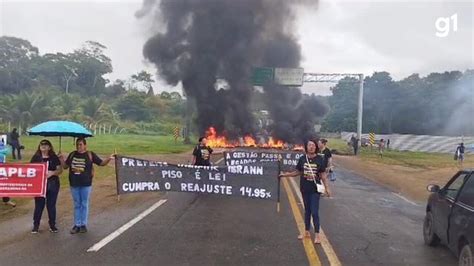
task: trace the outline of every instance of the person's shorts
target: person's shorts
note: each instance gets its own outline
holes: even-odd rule
[[[463,161],[464,159],[464,154],[459,154],[458,159],[459,160]]]

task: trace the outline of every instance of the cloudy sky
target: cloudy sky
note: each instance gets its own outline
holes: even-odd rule
[[[318,9],[298,9],[295,31],[300,40],[304,59],[302,65],[306,72],[315,73],[361,73],[369,75],[376,71],[389,71],[397,81],[413,73],[424,75],[433,72],[474,68],[473,33],[473,24],[474,6],[472,1],[380,1],[347,1],[321,0]],[[41,53],[62,52],[70,52],[79,47],[85,40],[95,40],[107,46],[106,54],[112,59],[114,71],[108,78],[112,80],[119,79],[126,79],[132,74],[144,69],[154,73],[154,68],[145,61],[142,54],[143,44],[150,35],[148,20],[135,18],[134,13],[141,8],[141,0],[48,0],[0,0],[0,35],[14,36],[26,39],[39,48]],[[450,23],[447,37],[436,37],[436,20],[443,18]],[[306,84],[302,90],[324,95],[329,93],[327,86]],[[164,84],[156,83],[155,90],[173,90]],[[441,21],[439,26],[447,27]]]

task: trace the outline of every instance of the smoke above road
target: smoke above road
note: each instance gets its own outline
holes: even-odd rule
[[[316,9],[316,1],[258,0],[168,0],[162,1],[144,0],[142,9],[136,13],[137,17],[148,17],[152,23],[153,36],[146,42],[143,51],[145,58],[155,65],[159,76],[171,85],[182,84],[185,95],[197,105],[196,123],[201,134],[212,125],[220,132],[225,131],[232,137],[248,134],[255,134],[257,130],[254,116],[250,107],[253,88],[251,81],[252,69],[259,66],[292,68],[300,67],[301,49],[295,34],[296,9],[302,6]],[[286,87],[274,84],[266,84],[263,89],[265,103],[273,121],[271,131],[273,136],[286,141],[293,142],[314,135],[314,125],[317,118],[323,116],[327,111],[323,104],[313,97],[303,97],[299,89]],[[218,85],[220,80],[225,80],[225,89]]]

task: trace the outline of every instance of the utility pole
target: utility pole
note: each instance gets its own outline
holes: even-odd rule
[[[364,85],[363,87],[364,80],[364,76],[363,74],[359,74],[359,88],[358,107],[358,111],[357,130],[357,137],[359,141],[359,146],[361,143],[362,127],[363,107],[363,99]]]

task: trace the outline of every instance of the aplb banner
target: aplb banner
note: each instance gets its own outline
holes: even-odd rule
[[[290,171],[295,170],[297,164],[300,157],[304,155],[304,153],[300,151],[271,151],[273,150],[265,151],[256,151],[241,149],[243,150],[233,150],[228,152],[224,152],[225,164],[228,165],[239,165],[259,163],[266,162],[271,162],[280,161],[281,165],[281,171]]]
[[[214,194],[229,196],[240,196],[250,198],[277,200],[278,196],[278,179],[279,171],[277,162],[261,163],[249,165],[209,166],[177,165],[169,164],[165,162],[157,162],[116,155],[117,194],[121,194],[152,191],[169,191]]]
[[[46,193],[47,171],[47,163],[23,164],[16,163],[12,164],[0,164],[0,197],[44,197]]]

